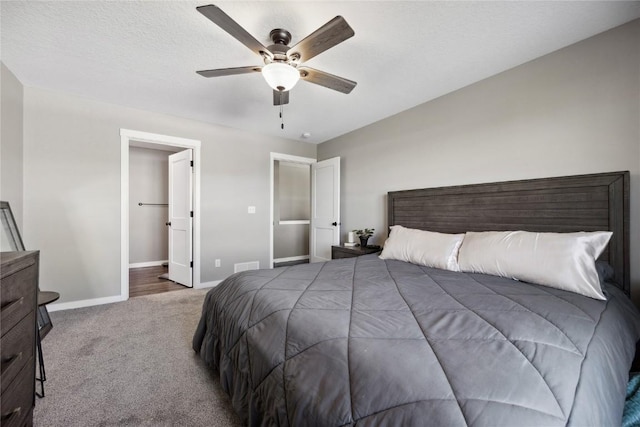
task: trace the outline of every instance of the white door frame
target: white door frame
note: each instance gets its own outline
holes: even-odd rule
[[[274,177],[275,161],[284,161],[294,163],[310,165],[317,162],[317,159],[303,157],[279,153],[271,152],[270,155],[270,199],[269,222],[270,237],[269,238],[269,268],[272,269],[274,260],[274,217],[273,213],[274,209],[274,185],[275,187]]]
[[[193,150],[194,167],[193,196],[193,209],[194,213],[193,230],[193,288],[200,288],[200,199],[201,141],[126,129],[120,129],[121,141],[121,296],[121,300],[127,300],[129,296],[129,148],[132,141],[141,142],[149,144],[151,149],[155,145],[180,147]]]

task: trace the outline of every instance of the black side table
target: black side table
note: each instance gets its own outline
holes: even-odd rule
[[[356,257],[368,254],[380,252],[382,248],[379,246],[368,246],[364,247],[358,246],[353,247],[339,246],[332,246],[332,259],[338,259],[343,258]]]
[[[41,386],[41,391],[40,395],[36,390],[36,395],[40,398],[44,397],[45,394],[44,389],[44,381],[46,381],[46,376],[42,348],[41,344],[42,338],[39,330],[38,329],[37,338],[37,345],[39,365],[39,370],[40,378],[35,379],[40,382]],[[56,292],[50,291],[39,291],[38,294],[38,307],[44,306],[57,300],[60,298],[60,294]]]

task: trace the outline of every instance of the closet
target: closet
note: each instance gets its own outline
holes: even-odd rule
[[[129,219],[130,236],[129,241],[129,255],[130,267],[145,267],[155,265],[160,265],[168,260],[168,246],[166,224],[168,213],[168,156],[170,152],[146,148],[130,147],[129,158],[129,198],[130,202]]]
[[[274,220],[273,229],[273,242],[274,266],[290,265],[296,263],[308,262],[309,256],[310,206],[310,165],[277,160],[274,163],[274,183],[273,216]]]
[[[132,146],[129,149],[129,274],[130,297],[185,288],[168,280],[168,234],[166,225],[168,214],[168,158],[175,150],[170,151]]]

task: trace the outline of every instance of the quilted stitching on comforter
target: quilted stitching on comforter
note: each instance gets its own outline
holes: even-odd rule
[[[563,425],[582,422],[584,414],[572,414],[582,393],[581,375],[601,375],[598,363],[585,364],[593,372],[584,373],[584,363],[596,331],[602,328],[604,334],[619,333],[623,339],[619,349],[610,349],[614,359],[602,361],[620,365],[614,376],[608,372],[596,383],[609,382],[614,390],[601,390],[615,401],[585,405],[604,406],[590,420],[611,421],[622,414],[624,386],[618,403],[614,397],[633,356],[634,342],[640,336],[635,308],[616,290],[607,302],[598,301],[563,291],[487,275],[458,273],[366,256],[271,270],[257,270],[234,275],[206,295],[201,322],[194,337],[194,348],[209,365],[219,370],[222,386],[230,394],[235,410],[251,424],[340,426],[345,425]],[[600,324],[606,311],[615,312],[604,326]],[[610,344],[597,339],[597,346],[606,348]],[[592,399],[591,388],[583,394]]]

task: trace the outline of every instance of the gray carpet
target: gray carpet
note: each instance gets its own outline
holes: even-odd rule
[[[200,316],[202,304],[206,290],[189,290],[133,298],[125,302],[51,313],[53,328],[43,341],[43,349],[46,366],[45,398],[36,400],[34,419],[35,426],[214,426],[236,426],[240,425],[227,396],[221,388],[215,372],[208,369],[191,348],[191,340]]]

